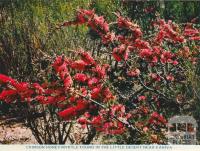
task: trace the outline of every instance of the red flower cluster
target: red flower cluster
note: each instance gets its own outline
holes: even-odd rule
[[[149,120],[149,124],[153,124],[157,125],[162,124],[166,124],[167,122],[165,118],[161,115],[156,112],[153,112],[151,115],[151,116]]]
[[[183,36],[179,33],[178,32],[178,28],[175,24],[174,25],[170,19],[167,23],[163,20],[159,20],[158,22],[153,25],[158,25],[159,30],[160,30],[157,35],[155,39],[155,42],[159,44],[165,40],[171,41],[175,43],[179,42],[181,43],[185,42],[185,40]]]

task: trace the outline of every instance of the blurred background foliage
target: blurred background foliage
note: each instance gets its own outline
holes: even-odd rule
[[[168,20],[170,19],[178,23],[185,23],[190,21],[194,18],[196,18],[196,24],[200,23],[200,1],[169,1],[159,0],[155,1],[139,0],[132,1],[126,0],[0,0],[0,73],[6,74],[23,81],[34,81],[43,80],[41,74],[48,66],[51,61],[48,56],[53,56],[64,53],[68,55],[68,50],[73,50],[81,47],[87,50],[94,50],[98,51],[100,43],[94,33],[85,26],[76,26],[58,29],[59,24],[65,21],[74,19],[76,10],[80,8],[89,9],[95,9],[96,13],[104,16],[110,22],[114,21],[117,17],[112,12],[118,12],[123,15],[129,17],[140,25],[146,34],[150,33],[151,26],[151,21],[158,17]],[[198,84],[199,78],[194,75],[189,79],[188,83],[191,83],[190,88],[197,90]],[[0,101],[0,113],[9,111],[10,107]],[[197,103],[195,115],[198,119],[200,116],[199,110],[200,106],[199,100]]]

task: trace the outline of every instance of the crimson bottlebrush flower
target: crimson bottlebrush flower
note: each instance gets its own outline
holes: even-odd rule
[[[104,102],[106,102],[115,98],[114,96],[108,87],[106,89],[105,87],[102,91],[102,95],[104,99],[103,98]]]
[[[172,63],[172,60],[171,60],[174,55],[169,51],[165,51],[163,52],[162,52],[160,61],[162,61],[160,62],[164,64],[165,63]]]
[[[68,120],[75,116],[80,115],[78,114],[82,114],[83,111],[87,109],[88,105],[88,102],[87,102],[83,100],[78,100],[77,103],[77,105],[72,107],[70,107],[58,113],[58,115],[66,120]]]
[[[155,73],[150,73],[150,77],[154,80],[156,81],[160,81],[161,79],[159,75]]]
[[[142,36],[143,34],[140,28],[135,28],[131,30],[133,31],[131,32],[133,32],[135,37],[137,38]]]
[[[19,82],[21,83],[17,82],[12,83],[10,84],[15,87],[17,90],[18,91],[27,91],[28,90],[30,85],[28,84],[30,83],[24,82]]]
[[[47,104],[52,104],[56,103],[56,98],[52,96],[47,96],[45,102],[42,103]]]
[[[108,42],[113,42],[116,38],[114,33],[113,32],[111,33],[109,32],[105,35],[101,35],[102,43],[105,44],[110,43]]]
[[[73,82],[71,76],[70,75],[68,76],[64,79],[64,85],[66,89],[68,89],[72,86]]]
[[[35,88],[37,94],[41,95],[41,94],[45,91],[42,86],[41,86],[37,83],[33,83],[33,87]]]
[[[60,102],[62,102],[66,100],[66,97],[61,95],[62,96],[56,96],[55,99],[55,103]]]
[[[92,125],[97,126],[101,126],[103,122],[103,118],[99,115],[98,116],[94,116],[91,122]]]
[[[66,62],[62,62],[64,63],[62,64],[56,68],[57,72],[67,72],[68,70],[67,71],[67,66]]]
[[[197,29],[187,28],[184,30],[184,35],[187,36],[194,36],[200,33]]]
[[[58,102],[60,100],[56,100],[56,97],[52,96],[46,96],[48,97],[44,96],[38,95],[40,96],[37,96],[34,98],[42,104],[53,104]]]
[[[137,39],[137,38],[142,36],[142,32],[138,25],[131,22],[130,19],[126,18],[121,17],[123,16],[118,16],[117,23],[118,23],[118,27],[120,28],[124,28],[130,30],[134,35],[135,39]]]
[[[58,56],[55,60],[53,64],[51,65],[55,68],[54,69],[58,70],[57,69],[61,64],[62,66],[63,60],[62,56]]]
[[[94,19],[93,17],[94,21],[94,23],[100,27],[103,31],[105,33],[109,32],[109,26],[107,22],[106,23],[103,16],[100,16],[94,15]]]
[[[15,80],[5,75],[1,74],[0,75],[0,83],[8,83],[8,82],[12,83],[17,82]]]
[[[112,114],[113,115],[118,115],[122,116],[125,115],[125,106],[121,104],[116,104],[118,105],[114,105],[111,107],[112,111],[111,110]]]
[[[22,101],[26,101],[24,100],[29,101],[33,100],[31,99],[33,94],[35,94],[35,91],[30,89],[28,89],[24,91],[19,92],[21,91],[18,91],[19,96],[20,94],[21,100]]]
[[[95,65],[96,65],[96,63],[92,56],[87,52],[86,52],[82,50],[79,51],[79,52],[81,56],[81,59],[88,64]]]
[[[79,9],[79,11],[78,12],[83,14],[87,16],[93,16],[94,14],[94,10],[89,10],[83,9]]]
[[[76,112],[78,112],[80,114],[86,109],[88,108],[88,102],[85,100],[77,100]]]
[[[69,99],[70,103],[74,103],[76,101],[76,97],[75,96],[71,96]]]
[[[152,124],[157,124],[161,123],[162,124],[166,124],[167,121],[166,120],[164,117],[156,112],[153,112],[151,115],[150,120],[149,118],[149,123]]]
[[[36,100],[41,103],[43,104],[43,102],[45,102],[46,97],[41,95],[39,95],[35,97],[35,101]]]
[[[103,131],[108,134],[114,134],[112,135],[116,134],[120,134],[124,133],[125,129],[122,123],[121,122],[117,122],[116,126],[113,122],[107,122],[105,123],[104,123],[103,127]]]
[[[93,77],[89,79],[88,80],[88,86],[91,88],[96,85],[98,84],[99,80],[99,78]]]
[[[119,16],[117,20],[118,26],[120,28],[127,27],[131,26],[132,22],[131,24],[130,20],[126,19],[121,16]]]
[[[74,25],[83,24],[87,22],[89,18],[90,18],[94,15],[94,11],[93,10],[89,10],[79,9],[78,13],[76,17],[76,20],[72,21],[68,21],[64,22],[61,26],[65,26]]]
[[[99,98],[101,90],[101,87],[99,86],[94,88],[93,88],[91,92],[91,97],[92,99],[96,99]]]
[[[134,41],[134,45],[133,46],[139,49],[149,49],[150,47],[150,46],[149,42],[139,39],[137,39]]]
[[[174,81],[174,76],[170,74],[166,76],[166,79],[169,81]]]
[[[156,36],[155,39],[156,44],[157,43],[161,43],[165,37],[166,33],[164,30],[160,30]]]
[[[156,46],[154,47],[153,48],[153,54],[158,55],[160,55],[162,51],[162,48],[158,46],[159,47]]]
[[[81,73],[77,73],[74,77],[74,79],[80,82],[84,82],[88,79],[87,75]]]
[[[172,61],[174,62],[171,64],[176,65],[178,64],[178,61],[174,60],[176,61]]]
[[[189,40],[200,41],[200,36],[193,36],[195,37],[190,37]]]
[[[140,70],[139,69],[135,69],[135,70],[128,71],[127,75],[133,77],[138,77],[140,74]]]
[[[139,96],[138,99],[139,101],[143,101],[146,100],[146,96]]]
[[[122,59],[120,55],[115,52],[112,53],[114,54],[112,54],[116,61],[120,62]]]
[[[76,111],[76,107],[70,107],[58,113],[58,115],[66,120],[68,120],[72,117],[76,116],[77,115]]]
[[[75,61],[71,63],[71,68],[79,70],[84,70],[87,68],[85,67],[89,65],[88,64],[82,60],[77,60],[79,61]]]
[[[140,53],[139,54],[140,57],[143,58],[147,58],[151,57],[153,53],[152,52],[150,49],[142,49]]]
[[[88,91],[87,90],[85,87],[81,87],[80,89],[83,96],[86,96]]]
[[[105,78],[107,69],[109,68],[109,65],[107,64],[105,64],[101,66],[99,65],[96,66],[96,67],[91,70],[96,73],[99,78],[101,79]]]
[[[78,119],[77,122],[82,125],[89,123],[89,122],[86,118],[82,117]]]
[[[152,60],[153,63],[157,63],[158,61],[157,55],[156,57],[155,55],[152,59]]]
[[[91,114],[89,112],[85,112],[84,115],[84,117],[89,118],[91,117]]]
[[[127,60],[128,58],[128,53],[129,53],[127,49],[126,50],[126,45],[123,44],[119,46],[114,48],[112,54],[116,61],[118,61]]]
[[[0,100],[5,100],[5,101],[10,98],[18,94],[16,90],[3,90],[0,94]]]

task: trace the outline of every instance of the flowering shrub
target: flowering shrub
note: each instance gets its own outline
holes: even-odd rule
[[[117,20],[115,23],[109,24],[105,21],[104,17],[96,15],[94,10],[84,10],[80,9],[74,21],[64,22],[61,26],[68,26],[85,24],[100,35],[103,46],[107,48],[107,52],[100,52],[103,58],[107,54],[112,55],[113,59],[106,64],[102,64],[100,60],[96,60],[87,52],[81,49],[74,51],[77,59],[71,59],[65,56],[57,56],[52,64],[52,69],[50,74],[55,76],[54,78],[41,84],[37,83],[20,82],[5,75],[0,75],[0,83],[4,90],[0,94],[0,99],[8,103],[12,103],[18,100],[25,101],[31,104],[35,102],[43,104],[55,105],[58,109],[58,115],[64,120],[69,121],[74,120],[85,128],[89,125],[93,126],[95,130],[107,134],[125,134],[129,135],[129,142],[134,143],[138,143],[142,141],[153,143],[165,143],[163,139],[167,121],[166,117],[179,113],[179,110],[181,105],[177,97],[181,95],[184,97],[182,90],[187,79],[187,70],[188,66],[195,66],[198,60],[200,35],[199,29],[195,28],[193,24],[188,24],[180,26],[170,21],[166,22],[163,20],[159,19],[154,22],[154,34],[145,36],[141,28],[129,19],[116,14]]]

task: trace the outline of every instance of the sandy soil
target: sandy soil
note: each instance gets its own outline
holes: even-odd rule
[[[37,144],[37,142],[32,134],[31,130],[27,128],[20,123],[16,124],[4,125],[0,125],[0,144]]]

